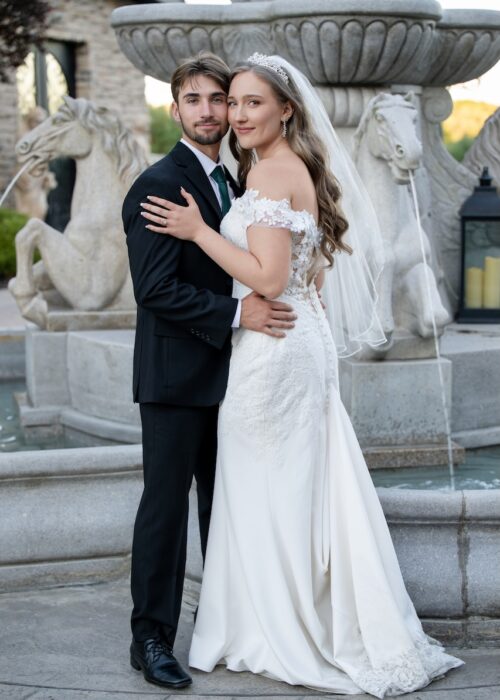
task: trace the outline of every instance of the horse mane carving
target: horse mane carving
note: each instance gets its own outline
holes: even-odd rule
[[[104,151],[116,158],[119,178],[126,184],[131,184],[148,165],[144,152],[129,130],[124,125],[119,116],[113,111],[105,107],[97,106],[84,98],[72,98],[66,95],[63,103],[57,113],[58,122],[62,125],[66,122],[76,120],[89,131],[98,133],[100,137],[102,146]]]
[[[471,146],[466,153],[463,160],[463,165],[479,176],[482,171],[484,166],[488,166],[495,185],[500,188],[500,108],[498,108],[486,121],[478,135]]]

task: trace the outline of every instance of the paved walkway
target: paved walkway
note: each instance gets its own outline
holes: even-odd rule
[[[8,593],[0,594],[0,699],[5,700],[132,700],[186,696],[190,700],[206,697],[280,699],[344,698],[369,699],[367,695],[347,696],[316,693],[301,687],[293,687],[247,673],[232,673],[219,666],[212,674],[193,671],[194,684],[186,689],[171,693],[146,683],[140,674],[130,667],[128,658],[129,632],[128,619],[130,605],[128,583],[124,580],[105,584],[50,589],[42,591]],[[500,650],[477,649],[452,652],[466,661],[466,665],[452,671],[444,678],[420,691],[403,696],[409,700],[500,700]],[[193,620],[192,612],[197,593],[191,585],[186,592],[176,650],[179,660],[186,665]]]

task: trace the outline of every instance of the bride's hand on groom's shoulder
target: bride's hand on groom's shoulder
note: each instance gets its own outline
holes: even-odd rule
[[[282,302],[265,299],[262,295],[252,292],[243,299],[241,311],[240,326],[246,329],[263,333],[278,338],[285,338],[286,332],[294,327],[294,322],[297,317],[291,305]]]
[[[146,228],[157,233],[166,234],[184,240],[195,241],[206,227],[197,204],[192,195],[181,187],[181,194],[187,202],[187,206],[181,206],[162,198],[151,195],[147,196],[148,202],[141,202],[142,211],[141,215],[151,223],[147,224]]]

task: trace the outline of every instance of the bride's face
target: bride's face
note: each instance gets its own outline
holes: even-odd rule
[[[270,85],[264,80],[251,71],[246,71],[235,76],[231,83],[227,100],[228,112],[228,120],[236,135],[239,143],[243,149],[263,148],[281,139],[282,119],[290,117],[291,109],[289,105],[283,105],[276,97]]]

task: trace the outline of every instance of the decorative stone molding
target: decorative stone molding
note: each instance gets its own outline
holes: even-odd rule
[[[298,0],[269,0],[255,5],[251,2],[220,6],[189,6],[177,3],[118,8],[111,17],[120,47],[134,65],[144,72],[161,80],[169,81],[175,66],[182,60],[202,49],[214,51],[231,65],[246,59],[251,52],[278,53],[292,62],[317,85],[385,85],[392,82],[442,86],[478,77],[495,64],[500,57],[500,18],[497,12],[452,10],[444,12],[435,0],[420,0],[418,6],[411,0],[359,0],[354,11],[352,2],[344,0],[332,6],[329,0],[309,0],[306,7]]]
[[[443,277],[443,284],[449,307],[453,311],[457,310],[460,287],[460,263],[461,249],[459,209],[462,204],[471,193],[477,181],[476,175],[453,158],[447,150],[442,140],[440,122],[448,116],[451,111],[451,99],[448,92],[442,88],[425,88],[422,98],[422,109],[426,118],[422,120],[421,131],[422,136],[424,160],[423,164],[430,184],[433,239]]]

